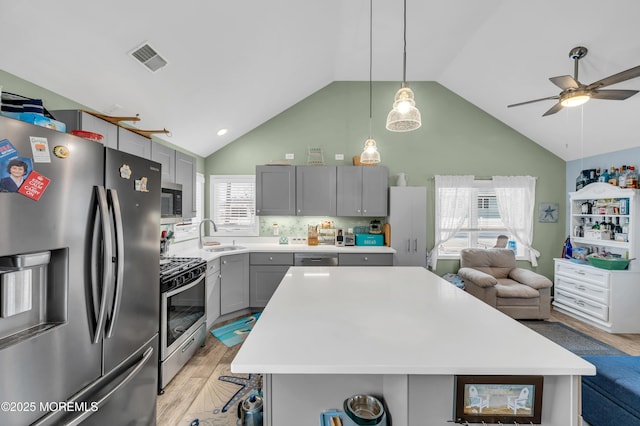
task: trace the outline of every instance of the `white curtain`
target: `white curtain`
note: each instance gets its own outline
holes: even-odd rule
[[[474,180],[474,176],[441,176],[435,175],[435,244],[429,255],[429,260],[428,265],[432,271],[436,269],[438,257],[438,247],[451,238],[459,231],[468,216],[473,185]]]
[[[529,176],[493,176],[492,178],[499,212],[505,226],[518,242],[528,249],[529,257],[532,266],[537,266],[537,259],[541,254],[532,247],[534,211],[535,203],[535,190],[536,178]]]

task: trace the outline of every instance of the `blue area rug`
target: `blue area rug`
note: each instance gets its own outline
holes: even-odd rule
[[[262,313],[256,313],[215,329],[211,330],[211,334],[228,347],[234,346],[244,341],[258,319]]]
[[[519,321],[524,325],[528,327],[552,341],[579,356],[623,356],[627,354],[609,345],[583,333],[571,328],[560,322],[538,321]]]

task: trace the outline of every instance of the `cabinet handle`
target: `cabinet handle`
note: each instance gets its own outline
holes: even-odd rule
[[[414,248],[414,252],[418,253],[417,252],[417,239],[414,239],[414,244],[415,244]]]
[[[411,250],[411,241],[409,238],[407,241],[408,245],[407,246],[407,252],[410,252]]]
[[[357,209],[357,213],[361,213],[361,210],[359,209]]]
[[[259,213],[260,211],[260,209],[257,209],[256,212]]]
[[[273,257],[270,256],[269,259],[271,261],[273,261]]]
[[[227,264],[227,261],[225,260],[222,261],[223,264]]]
[[[368,257],[364,257],[363,259],[365,262],[368,261]]]
[[[368,211],[366,209],[362,211],[365,213]]]

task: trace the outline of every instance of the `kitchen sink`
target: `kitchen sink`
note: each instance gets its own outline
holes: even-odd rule
[[[220,252],[233,251],[238,250],[245,249],[245,247],[241,246],[205,246],[204,249],[211,252]]]

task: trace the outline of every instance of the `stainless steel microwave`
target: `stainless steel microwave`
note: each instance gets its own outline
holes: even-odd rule
[[[182,219],[182,184],[166,183],[162,183],[161,192],[161,221],[164,223],[176,222]]]

